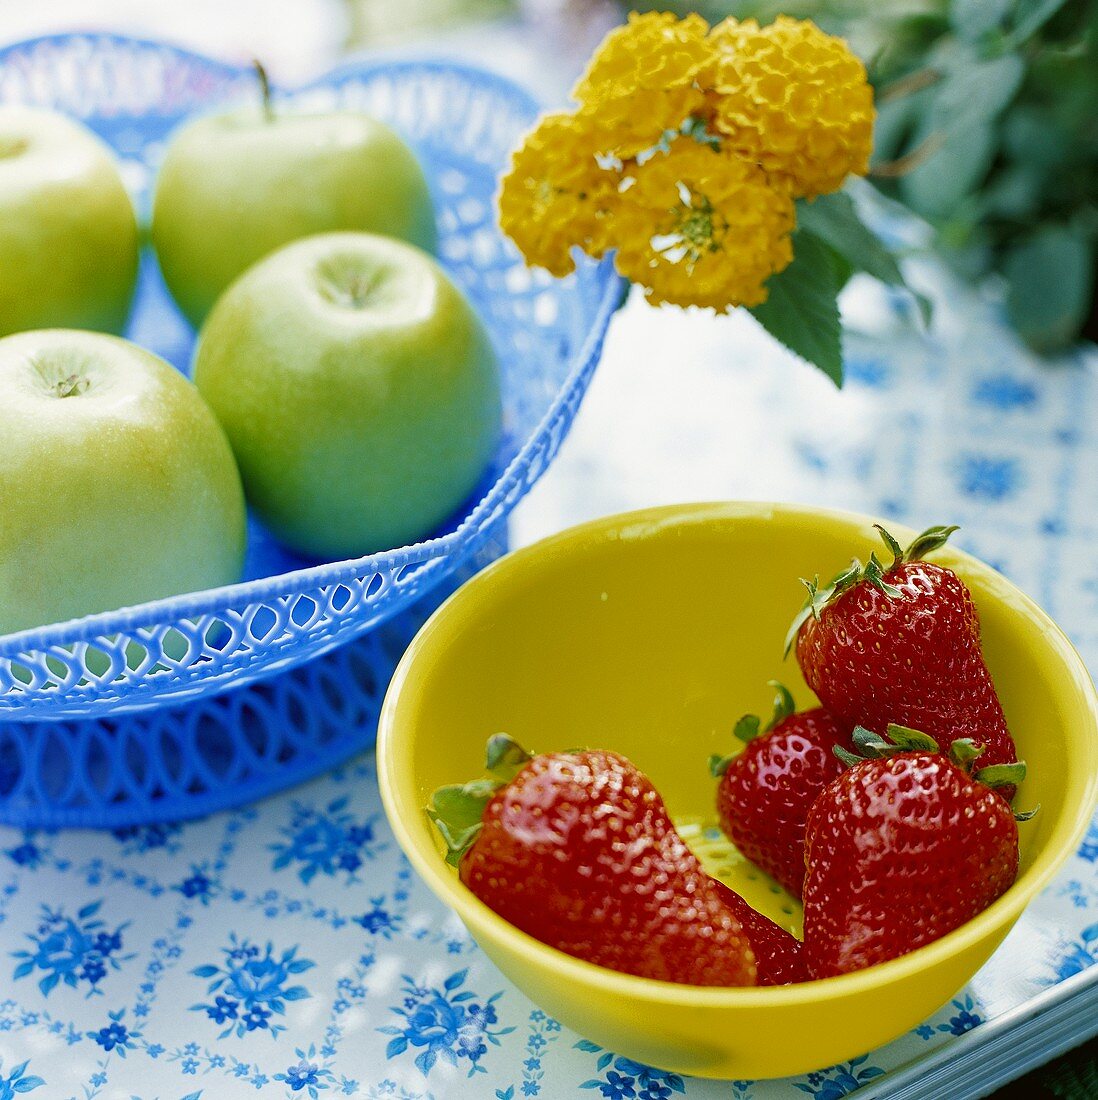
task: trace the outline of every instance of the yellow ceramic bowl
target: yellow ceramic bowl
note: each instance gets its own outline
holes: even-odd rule
[[[1036,818],[1021,827],[1021,872],[1013,888],[976,919],[942,939],[897,960],[855,974],[777,989],[697,988],[621,975],[571,958],[516,930],[475,898],[446,864],[424,808],[435,787],[482,775],[485,740],[505,730],[533,750],[562,750],[580,745],[620,750],[649,774],[679,820],[710,814],[715,790],[705,763],[710,753],[730,751],[732,722],[746,710],[768,708],[770,677],[785,680],[802,706],[812,701],[793,659],[782,662],[782,638],[800,602],[799,576],[826,575],[880,544],[868,517],[784,505],[717,504],[655,509],[593,522],[509,555],[472,580],[437,611],[412,644],[396,673],[382,713],[377,751],[382,796],[398,841],[427,885],[460,916],[484,951],[519,988],[561,1021],[607,1048],[668,1070],[727,1078],[781,1077],[845,1060],[902,1034],[946,1003],[990,956],[1030,901],[1078,845],[1098,792],[1098,736],[1095,689],[1080,659],[1053,621],[1002,576],[962,552],[943,550],[934,559],[954,567],[971,587],[982,617],[985,653],[1022,757],[1031,765],[1018,802],[1042,807]],[[740,871],[733,879],[776,917],[791,905]]]

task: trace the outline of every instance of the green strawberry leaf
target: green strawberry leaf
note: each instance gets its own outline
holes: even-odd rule
[[[532,759],[532,755],[508,734],[500,733],[490,737],[486,747],[486,771],[508,782]]]
[[[819,618],[821,611],[840,595],[862,578],[863,567],[859,560],[855,558],[848,567],[841,571],[829,582],[821,588],[818,575],[810,581],[800,577],[801,584],[805,587],[807,594],[804,604],[792,622],[785,639],[783,656],[787,658],[803,625],[809,618]]]
[[[733,730],[734,736],[746,744],[757,737],[761,730],[761,720],[759,716],[754,714],[744,714],[736,723]]]
[[[893,556],[893,558],[890,568],[894,567],[902,562],[904,557],[903,551],[899,543],[891,533],[880,524],[873,524],[874,528],[878,531],[882,539]]]
[[[888,739],[905,751],[918,751],[939,752],[938,741],[921,731],[896,724],[889,724],[887,728]]]
[[[770,278],[767,283],[769,294],[767,301],[749,310],[766,331],[796,355],[822,370],[840,388],[843,376],[841,333],[837,298],[843,282],[842,265],[829,245],[808,229],[798,229],[793,235],[794,258],[788,267]]]
[[[854,753],[843,751],[845,755],[836,754],[845,762],[849,762],[848,757],[859,763],[865,760],[883,759],[901,752],[939,751],[937,742],[926,734],[911,728],[894,724],[890,724],[884,737],[862,726],[856,726],[851,735],[852,742],[858,752]]]
[[[456,866],[481,829],[484,810],[501,783],[494,780],[476,780],[466,784],[444,786],[434,792],[431,805],[427,809],[427,814],[438,830],[447,848],[447,863]]]
[[[984,752],[984,747],[976,744],[971,738],[961,738],[953,741],[950,746],[949,757],[951,761],[967,773],[971,771],[971,764]]]
[[[960,528],[956,525],[939,525],[930,527],[915,537],[903,553],[901,560],[907,562],[922,560],[928,554],[942,547],[953,533]]]
[[[876,556],[875,552],[871,552],[869,559],[862,571],[862,579],[889,598],[898,598],[901,591],[896,587],[884,580],[885,568]]]
[[[861,726],[856,726],[852,733],[851,738],[854,745],[861,753],[859,761],[866,759],[879,759],[887,756],[895,749],[889,742],[876,733]]]
[[[710,773],[713,778],[720,778],[724,775],[733,759],[735,754],[724,756],[717,754],[713,754],[709,756],[708,765]]]
[[[783,721],[795,713],[795,702],[791,693],[782,683],[776,680],[769,680],[767,684],[775,690],[772,715],[766,727],[767,732],[772,730]]]
[[[848,767],[853,767],[866,762],[866,758],[855,754],[836,744],[833,748],[833,753],[842,763]]]
[[[1017,786],[1026,778],[1027,766],[1023,760],[1015,763],[990,765],[974,772],[972,778],[992,788],[1011,785]]]

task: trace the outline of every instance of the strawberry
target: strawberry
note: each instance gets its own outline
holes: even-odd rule
[[[804,952],[812,977],[823,978],[856,970],[895,958],[937,939],[970,920],[1004,893],[1015,879],[1018,867],[1018,832],[1014,813],[991,786],[1007,782],[1015,785],[1024,777],[1025,764],[994,765],[972,773],[972,762],[984,752],[969,739],[954,740],[948,757],[940,753],[936,738],[892,724],[888,740],[860,727],[854,731],[854,741],[869,759],[837,750],[852,766],[819,795],[808,816],[806,839],[805,925]]]
[[[662,799],[648,779],[627,759],[609,751],[578,751],[530,756],[508,737],[497,734],[488,744],[488,769],[494,778],[436,791],[428,813],[439,828],[465,885],[491,909],[526,933],[570,955],[618,971],[666,981],[705,986],[751,986],[758,981],[759,962],[725,889],[708,876],[673,826]],[[782,974],[791,965],[783,955]]]
[[[864,567],[857,559],[826,586],[804,581],[810,595],[790,631],[786,652],[795,641],[797,658],[806,681],[822,703],[838,720],[882,734],[891,722],[925,731],[945,753],[954,739],[970,739],[983,748],[982,762],[988,765],[1016,762],[1015,746],[981,650],[979,618],[969,590],[951,569],[921,560],[924,555],[942,546],[956,527],[932,527],[918,536],[905,551],[883,527],[877,527],[894,560],[886,568],[873,553]],[[1009,783],[999,791],[1008,802],[1014,797]]]
[[[842,765],[832,749],[849,744],[849,727],[844,730],[822,707],[794,714],[794,701],[786,688],[775,681],[770,682],[776,692],[773,717],[764,728],[756,715],[745,715],[736,725],[733,733],[747,744],[737,755],[710,758],[711,772],[720,779],[717,791],[717,810],[722,829],[740,852],[799,898],[803,890],[805,824],[810,807],[821,790],[841,773]]]
[[[718,879],[712,879],[717,894],[722,897],[748,937],[757,964],[757,985],[762,986],[778,986],[810,980],[801,942],[773,921],[750,906],[747,901]]]

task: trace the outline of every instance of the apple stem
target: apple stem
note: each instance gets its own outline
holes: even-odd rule
[[[266,121],[270,122],[274,120],[274,114],[271,87],[268,73],[262,62],[257,59],[253,58],[253,66],[257,76],[261,93],[263,114]]]
[[[55,384],[54,391],[57,398],[65,398],[82,394],[87,390],[89,383],[87,378],[75,373],[72,373]]]

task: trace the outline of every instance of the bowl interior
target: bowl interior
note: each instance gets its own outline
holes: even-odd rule
[[[715,788],[705,764],[710,753],[732,751],[732,723],[747,710],[767,714],[772,696],[767,679],[782,679],[802,707],[814,703],[793,658],[782,660],[783,635],[802,600],[798,577],[830,574],[880,544],[868,518],[769,505],[716,505],[657,510],[598,521],[512,555],[466,586],[430,622],[410,650],[388,700],[379,760],[397,830],[423,874],[453,904],[468,904],[470,897],[440,858],[437,838],[422,811],[436,786],[482,775],[484,743],[489,734],[504,730],[535,751],[599,745],[623,752],[650,775],[677,819],[711,815]],[[944,549],[935,559],[955,567],[972,589],[982,618],[985,654],[1029,774],[1019,796],[1019,806],[1042,805],[1037,818],[1021,826],[1022,873],[1011,894],[1032,893],[1072,849],[1095,798],[1096,745],[1093,686],[1072,647],[1046,616],[1002,576],[962,553]],[[768,906],[756,893],[748,898],[780,921],[786,898]]]

